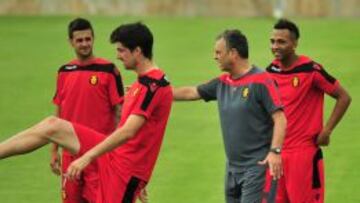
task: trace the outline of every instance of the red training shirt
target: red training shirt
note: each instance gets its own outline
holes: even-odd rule
[[[278,85],[281,97],[284,107],[284,112],[287,118],[287,130],[284,145],[284,150],[304,147],[309,146],[315,146],[315,142],[317,135],[322,131],[323,125],[324,93],[329,94],[335,91],[339,84],[337,80],[327,73],[320,64],[317,63],[305,56],[299,56],[298,60],[288,69],[285,71],[279,60],[275,60],[268,66],[267,70],[275,80]]]
[[[104,134],[109,135],[115,128],[115,114],[113,106],[114,106],[123,102],[123,85],[120,74],[114,64],[102,58],[94,58],[85,64],[76,59],[60,67],[58,73],[56,93],[52,101],[61,108],[59,117],[66,120],[84,125]]]
[[[129,116],[133,114],[143,116],[146,118],[146,122],[133,138],[129,140],[123,145],[117,148],[111,153],[109,155],[118,171],[127,171],[131,174],[145,181],[149,180],[159,153],[169,115],[170,113],[173,97],[172,89],[163,72],[158,69],[153,69],[143,75],[139,76],[137,81],[130,87],[125,96],[122,112],[121,120],[119,124],[119,128],[123,125]]]

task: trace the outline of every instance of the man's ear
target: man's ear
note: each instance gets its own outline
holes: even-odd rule
[[[229,56],[232,57],[232,58],[237,56],[238,55],[239,55],[237,50],[235,48],[231,48],[229,51]]]
[[[143,54],[141,48],[139,47],[137,47],[132,51],[135,56],[139,56]]]

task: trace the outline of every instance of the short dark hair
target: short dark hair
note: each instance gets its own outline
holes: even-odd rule
[[[91,23],[87,20],[83,18],[76,18],[69,23],[68,28],[68,35],[69,39],[72,39],[73,37],[73,32],[77,31],[90,29],[92,34],[92,36],[94,36],[94,32]]]
[[[152,54],[153,40],[154,42],[153,36],[149,28],[144,24],[140,22],[124,24],[116,28],[112,33],[110,37],[110,42],[113,43],[119,42],[132,51],[137,47],[141,49],[144,56],[149,59],[152,59],[153,53]]]
[[[235,49],[236,49],[239,55],[243,58],[247,59],[249,56],[249,51],[248,42],[246,37],[240,30],[234,29],[232,30],[226,30],[217,37],[217,41],[218,40],[222,38],[225,40],[227,49],[229,50],[234,48]]]
[[[276,24],[275,24],[273,28],[276,29],[286,29],[290,31],[290,32],[297,41],[300,37],[300,33],[298,28],[296,24],[293,22],[289,20],[285,19],[279,19]]]

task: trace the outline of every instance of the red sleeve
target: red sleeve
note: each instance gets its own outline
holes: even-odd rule
[[[316,70],[314,74],[314,79],[313,81],[315,86],[319,89],[323,91],[328,94],[329,94],[333,93],[336,89],[338,87],[339,83],[336,79],[326,72],[320,65],[316,64],[315,63],[314,67]]]
[[[61,94],[63,87],[64,81],[63,74],[60,72],[59,72],[57,77],[56,90],[55,94],[53,98],[53,102],[54,104],[59,106],[61,103],[62,97],[61,99]]]
[[[111,77],[110,77],[108,89],[110,97],[110,101],[113,107],[114,106],[118,104],[122,104],[124,99],[124,90],[122,78],[118,69],[114,66],[113,72],[111,73]]]
[[[158,87],[155,89],[144,87],[141,89],[140,94],[137,100],[131,113],[129,114],[143,115],[147,120],[158,106],[159,107],[162,104],[171,103],[171,102],[173,98],[164,96],[169,88],[169,86],[167,87]],[[170,102],[164,101],[165,100],[171,100]]]

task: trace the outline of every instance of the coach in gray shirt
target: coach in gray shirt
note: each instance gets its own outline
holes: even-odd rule
[[[279,178],[282,174],[282,167],[280,153],[285,133],[286,123],[286,119],[282,110],[282,106],[276,85],[266,72],[250,64],[248,60],[248,45],[246,37],[238,30],[225,30],[217,39],[215,45],[215,58],[221,70],[225,73],[207,83],[194,87],[184,87],[174,88],[174,99],[182,101],[202,99],[206,101],[217,100],[227,160],[226,167],[225,193],[226,203],[260,203],[265,197],[263,191],[265,180],[266,166],[269,166],[269,171],[275,180]]]

